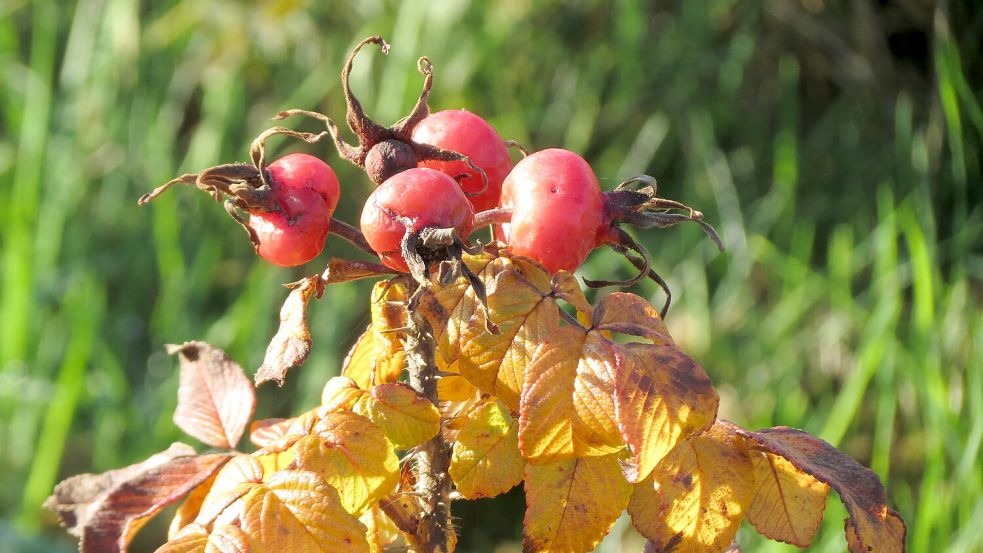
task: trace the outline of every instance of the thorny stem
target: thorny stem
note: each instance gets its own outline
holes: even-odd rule
[[[439,431],[433,439],[419,447],[414,459],[414,469],[416,480],[415,489],[425,501],[425,509],[418,528],[416,537],[425,552],[447,553],[450,533],[451,480],[449,476],[450,448]],[[408,307],[408,325],[404,347],[409,375],[410,386],[438,407],[439,401],[437,386],[438,379],[435,352],[436,344],[432,328],[419,306],[419,297],[427,287],[426,283],[419,285],[410,300]]]

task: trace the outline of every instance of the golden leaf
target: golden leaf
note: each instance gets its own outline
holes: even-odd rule
[[[370,389],[353,407],[354,412],[366,416],[381,428],[396,449],[405,450],[427,441],[434,437],[440,429],[440,414],[432,402],[417,394],[412,388],[403,384],[382,384]]]
[[[188,525],[193,523],[197,516],[205,499],[210,492],[213,484],[218,473],[216,472],[189,493],[185,500],[178,508],[170,524],[168,531],[168,539],[174,538],[179,531]]]
[[[250,426],[250,441],[255,445],[260,448],[272,445],[284,436],[286,432],[293,423],[293,419],[273,418],[254,421]]]
[[[783,457],[760,451],[752,451],[751,456],[754,466],[756,486],[756,492],[748,510],[748,519],[758,532],[771,539],[786,542],[803,548],[809,546],[822,520],[829,488],[826,484],[799,470]]]
[[[379,352],[375,335],[370,324],[349,351],[343,362],[342,375],[350,378],[356,382],[360,387],[367,388],[379,383],[397,381],[405,366],[405,355],[401,352],[391,356],[383,355]]]
[[[525,471],[525,488],[527,508],[524,520],[523,551],[550,552],[584,552],[592,550],[609,531],[628,503],[632,488],[625,480],[619,467],[618,453],[606,456],[568,459],[554,464],[539,466],[527,465]]]
[[[700,366],[673,345],[659,345],[632,343],[623,347],[631,361],[618,377],[614,400],[618,428],[633,454],[630,462],[625,465],[626,476],[630,482],[637,482],[645,478],[649,473],[681,440],[709,428],[713,424],[718,406],[718,398],[709,378]]]
[[[366,527],[343,508],[338,492],[327,483],[319,474],[304,470],[285,470],[274,475],[265,483],[254,486],[242,500],[241,526],[257,552],[320,553],[324,551],[370,551],[366,539]]]
[[[238,455],[231,460],[217,473],[210,489],[203,501],[194,522],[205,527],[211,526],[214,521],[227,507],[247,493],[252,486],[263,481],[264,473],[262,465],[256,457],[248,455]]]
[[[351,410],[365,395],[365,391],[352,379],[346,376],[336,376],[328,380],[323,389],[321,399],[321,408],[319,412],[327,413],[327,412]]]
[[[359,519],[367,527],[367,532],[366,536],[369,547],[370,553],[383,553],[385,547],[396,541],[400,535],[399,531],[393,522],[381,509],[377,503],[369,509],[365,511]]]
[[[381,429],[370,420],[358,414],[347,412],[327,413],[311,430],[311,435],[299,439],[293,447],[297,456],[296,461],[297,467],[318,473],[339,492],[342,504],[348,512],[358,515],[372,504],[391,492],[399,480],[399,465],[393,447]]]
[[[420,308],[432,326],[436,343],[436,355],[439,368],[446,370],[457,361],[461,344],[461,337],[471,318],[481,307],[468,280],[463,276],[446,286],[435,284],[429,287],[421,297]],[[476,255],[464,254],[462,258],[469,269],[479,277],[487,288],[491,286],[497,274],[512,265],[508,258],[497,257],[494,253],[484,252]]]
[[[303,363],[309,355],[312,345],[311,335],[308,327],[306,310],[310,299],[315,296],[320,298],[323,293],[325,283],[318,274],[287,285],[291,290],[280,311],[280,327],[268,346],[262,366],[258,369],[254,377],[256,386],[271,380],[275,381],[281,386],[288,370]]]
[[[553,330],[559,326],[559,316],[555,302],[549,297],[551,284],[548,273],[531,270],[529,279],[514,268],[499,272],[488,292],[488,309],[492,320],[499,328],[499,334],[491,334],[485,330],[485,311],[480,309],[464,328],[460,338],[461,345],[458,370],[484,393],[497,396],[511,409],[517,410],[526,368],[538,344]]]
[[[520,404],[519,443],[523,456],[533,464],[552,463],[575,455],[603,455],[617,450],[624,444],[615,422],[614,396],[615,378],[626,360],[621,347],[595,331],[588,331],[578,326],[566,326],[553,331],[540,345],[527,368]]]
[[[178,535],[157,549],[155,553],[250,553],[251,551],[247,535],[238,526],[228,525],[220,526],[210,532],[204,527],[193,523]]]
[[[907,529],[899,514],[886,506],[886,495],[877,474],[838,450],[828,443],[803,431],[786,427],[779,427],[755,431],[749,431],[726,422],[738,434],[744,437],[750,447],[784,458],[797,469],[828,485],[836,490],[850,515],[846,523],[846,535],[849,548],[852,553],[871,552],[899,552],[904,550],[904,541]]]
[[[525,463],[518,450],[518,422],[509,415],[508,409],[498,402],[492,402],[483,405],[471,413],[465,426],[460,432],[454,445],[449,472],[462,496],[469,499],[495,496],[510,489],[522,480]]]
[[[653,471],[650,478],[636,485],[628,509],[634,527],[652,542],[654,551],[693,552],[723,552],[732,542],[754,492],[754,471],[747,449],[742,440],[726,427],[716,424],[711,430],[681,443]]]

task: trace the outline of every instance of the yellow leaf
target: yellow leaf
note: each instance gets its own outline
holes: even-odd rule
[[[218,473],[216,472],[207,480],[193,490],[178,508],[176,513],[170,524],[168,532],[168,538],[173,539],[178,532],[183,528],[193,523],[200,510],[204,500],[210,491]]]
[[[526,368],[538,344],[553,330],[559,326],[559,314],[555,303],[549,296],[551,291],[549,275],[542,271],[532,272],[529,279],[514,268],[499,272],[488,292],[488,306],[492,322],[498,326],[499,334],[490,334],[485,327],[485,313],[480,309],[463,330],[458,370],[484,393],[497,396],[511,409],[517,410]]]
[[[592,309],[575,277],[570,273],[562,270],[553,275],[551,282],[551,286],[555,296],[562,299],[575,308],[579,317],[583,314],[585,323],[590,320]]]
[[[375,284],[371,293],[370,309],[372,320],[371,328],[375,336],[378,349],[382,353],[391,356],[402,353],[404,346],[403,334],[395,331],[406,327],[408,323],[407,303],[409,298],[405,284],[397,279],[382,281]]]
[[[266,453],[255,452],[254,455],[261,465],[263,470],[264,479],[279,471],[289,468],[296,458],[296,453],[293,448],[278,452]]]
[[[587,334],[580,328],[569,326],[553,331],[539,347],[527,369],[520,404],[520,416],[518,434],[519,446],[523,456],[532,464],[547,464],[572,457],[575,453],[574,449],[572,420],[574,382],[576,378],[576,369]]]
[[[346,376],[337,376],[328,380],[322,392],[321,401],[323,412],[342,411],[351,410],[355,405],[365,394],[364,390],[360,388],[354,380]]]
[[[405,357],[402,351],[389,355],[382,354],[378,348],[377,339],[370,324],[351,348],[343,362],[342,375],[350,378],[356,382],[360,388],[368,388],[378,383],[393,382],[397,381],[405,366]]]
[[[633,454],[630,462],[625,465],[626,477],[632,482],[640,481],[683,439],[711,427],[716,416],[718,397],[703,369],[673,345],[657,345],[633,343],[623,346],[631,363],[619,374],[614,401],[619,430]]]
[[[553,331],[540,345],[527,368],[520,405],[519,444],[524,457],[532,464],[552,463],[576,455],[603,455],[622,448],[623,442],[615,421],[614,397],[615,378],[626,359],[619,346],[595,331],[588,332],[578,326],[566,326]]]
[[[257,552],[320,553],[324,551],[354,551],[369,552],[365,526],[343,508],[337,491],[333,488],[318,474],[301,470],[286,470],[276,474],[263,484],[254,486],[243,499],[241,526]]]
[[[907,529],[899,514],[886,506],[886,495],[877,474],[838,450],[828,443],[803,431],[786,427],[779,427],[755,431],[749,431],[725,422],[735,432],[746,439],[750,447],[776,455],[786,460],[797,469],[828,485],[837,491],[850,516],[846,523],[846,537],[850,551],[854,553],[869,552],[899,552],[904,550],[904,541]]]
[[[525,464],[518,450],[518,424],[500,403],[494,402],[484,405],[471,413],[465,426],[460,432],[454,445],[449,472],[459,491],[465,498],[493,497],[510,489],[521,481]]]
[[[367,418],[351,412],[330,412],[312,428],[311,435],[299,439],[294,446],[297,467],[318,473],[339,492],[343,506],[352,514],[360,514],[370,505],[392,491],[399,479],[399,465],[393,447],[380,428]]]
[[[156,553],[250,553],[251,549],[246,535],[238,526],[226,525],[218,527],[209,533],[206,528],[196,524],[192,524],[185,528],[182,532],[156,550]]]
[[[481,307],[468,280],[463,276],[445,287],[435,283],[422,295],[420,307],[432,326],[436,343],[437,365],[443,370],[456,362],[460,351],[462,334],[471,318]],[[484,252],[476,255],[464,254],[462,258],[469,269],[481,279],[486,287],[490,287],[498,273],[512,265],[511,261],[488,252]]]
[[[385,547],[396,541],[400,536],[399,531],[393,522],[381,509],[377,503],[369,509],[365,511],[359,519],[367,527],[367,532],[366,536],[369,547],[370,553],[383,553]]]
[[[748,509],[748,519],[758,532],[771,539],[786,542],[803,548],[809,546],[822,520],[829,488],[826,484],[797,469],[786,459],[766,452],[752,451],[751,456],[754,466],[757,491]]]
[[[374,387],[363,396],[362,400],[354,405],[353,412],[366,416],[381,428],[396,449],[405,450],[427,441],[434,437],[440,429],[440,414],[435,406],[428,400],[420,396],[409,386],[402,384],[383,384]]]
[[[628,510],[636,529],[654,543],[654,551],[672,551],[676,553],[723,552],[731,543],[745,515],[746,506],[750,503],[754,490],[753,467],[746,447],[741,439],[721,425],[715,425],[711,430],[681,443],[653,471],[651,477],[636,486]]]
[[[194,523],[207,527],[211,526],[214,521],[227,507],[247,493],[252,486],[263,481],[263,468],[260,462],[256,457],[248,455],[238,455],[230,461],[217,473],[208,494],[203,501]]]
[[[632,488],[621,475],[617,454],[600,457],[575,458],[548,465],[539,466],[527,465],[525,472],[525,488],[527,508],[524,521],[524,551],[549,552],[584,552],[592,550],[609,531],[628,503]]]

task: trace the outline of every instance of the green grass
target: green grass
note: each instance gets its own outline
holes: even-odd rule
[[[183,437],[170,421],[176,390],[175,363],[163,353],[163,344],[201,338],[224,348],[250,371],[259,366],[286,291],[278,285],[311,271],[274,269],[255,259],[242,233],[207,196],[190,189],[173,190],[148,207],[137,208],[136,197],[179,173],[246,158],[249,141],[284,107],[315,109],[344,118],[338,75],[348,48],[365,35],[382,33],[394,46],[388,58],[367,49],[353,73],[353,86],[372,116],[391,123],[407,111],[421,86],[414,60],[426,53],[436,65],[433,109],[466,107],[487,116],[503,135],[536,148],[563,146],[584,153],[607,189],[637,172],[657,176],[662,194],[701,208],[721,232],[729,251],[720,256],[694,226],[639,234],[678,298],[667,321],[676,338],[708,370],[721,394],[721,415],[753,428],[782,424],[803,428],[828,440],[880,473],[893,505],[909,523],[909,551],[983,551],[983,329],[982,58],[983,15],[953,2],[952,12],[916,13],[892,5],[855,9],[846,3],[701,0],[649,8],[639,2],[445,3],[362,2],[324,7],[290,0],[253,7],[237,2],[99,0],[14,2],[0,8],[0,331],[0,541],[19,551],[70,551],[74,544],[39,507],[59,478],[131,464]],[[282,389],[260,391],[260,416],[288,415],[310,407],[365,323],[366,284],[333,287],[311,312],[315,352]],[[522,497],[515,494],[458,508],[464,549],[515,548]],[[326,156],[344,184],[339,216],[353,223],[370,184],[326,146],[303,146],[283,140],[273,144],[278,151],[303,150]],[[833,498],[814,551],[843,551],[843,510]],[[630,267],[608,251],[596,252],[581,273],[591,278],[628,276]],[[622,521],[600,550],[617,552],[639,544],[629,525]],[[791,547],[762,542],[747,525],[739,536],[748,551],[786,551]],[[662,302],[658,287],[646,282],[635,291]],[[338,256],[360,255],[333,239],[328,245]]]

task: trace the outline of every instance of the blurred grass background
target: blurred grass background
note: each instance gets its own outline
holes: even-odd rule
[[[284,107],[313,108],[344,119],[338,72],[351,45],[368,34],[383,34],[394,46],[388,58],[367,50],[356,66],[352,83],[372,116],[388,124],[405,114],[419,90],[416,57],[429,54],[437,68],[432,109],[467,108],[487,117],[503,135],[538,149],[557,145],[584,153],[607,188],[636,173],[655,175],[663,195],[700,207],[721,232],[729,252],[719,256],[695,225],[640,235],[676,294],[669,328],[711,375],[722,397],[721,415],[751,428],[785,424],[818,434],[877,471],[909,526],[909,551],[983,551],[983,278],[981,156],[983,137],[983,9],[945,0],[762,0],[478,2],[325,2],[281,0],[254,5],[238,1],[6,0],[0,9],[0,379],[0,551],[71,551],[75,543],[38,507],[61,477],[133,463],[183,437],[170,421],[178,375],[162,344],[200,338],[224,348],[250,371],[259,366],[286,291],[278,285],[317,270],[318,261],[294,272],[271,267],[255,258],[243,233],[210,198],[191,189],[175,189],[148,207],[136,207],[138,195],[178,174],[246,158],[249,141]],[[259,416],[285,416],[309,408],[366,322],[366,283],[332,287],[311,311],[315,352],[282,389],[261,389]],[[457,506],[463,551],[518,550],[522,492],[515,490],[502,498]],[[335,167],[345,189],[339,216],[354,223],[369,182],[328,147],[277,142],[276,150],[319,153]],[[833,498],[814,551],[842,551],[844,510]],[[592,278],[628,276],[630,266],[602,250],[581,271]],[[623,519],[599,551],[638,551],[640,542]],[[788,551],[790,546],[762,542],[746,524],[739,537],[748,551]],[[152,550],[163,530],[150,525],[135,550]],[[333,238],[328,249],[340,256],[360,255]],[[658,288],[647,283],[636,290],[661,304]]]

